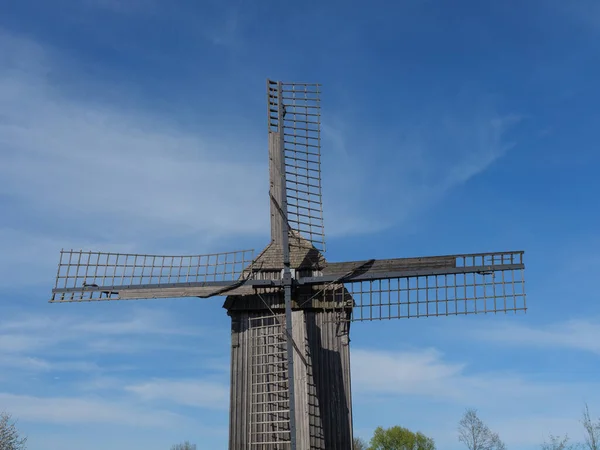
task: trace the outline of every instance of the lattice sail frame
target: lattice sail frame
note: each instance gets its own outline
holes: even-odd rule
[[[316,292],[323,297],[324,301],[329,302],[339,309],[340,314],[336,315],[338,321],[366,321],[405,318],[526,311],[526,301],[523,258],[524,252],[487,253],[441,257],[434,259],[453,261],[452,267],[423,267],[418,269],[387,272],[367,272],[356,274],[331,275],[326,278],[329,282]],[[349,308],[353,313],[349,316],[345,313]]]
[[[55,302],[66,301],[83,301],[120,299],[119,291],[131,289],[158,288],[169,288],[175,286],[192,286],[196,285],[220,287],[237,281],[254,261],[254,250],[248,250],[200,255],[176,256],[112,253],[77,250],[61,250],[56,280],[51,301]]]
[[[321,134],[320,125],[321,117],[320,94],[320,84],[302,83],[285,83],[268,80],[268,122],[270,131],[279,133],[285,168],[285,190],[287,201],[287,219],[290,228],[312,243],[318,250],[325,251],[325,238],[323,216],[321,170]]]
[[[348,320],[344,310],[352,309],[351,321],[506,312],[526,311],[526,299],[524,283],[524,252],[520,251],[369,261],[367,265],[363,262],[331,263],[320,276],[299,276],[295,282],[299,285],[313,285],[314,299],[321,297],[340,309],[339,320]],[[62,250],[51,302],[73,302],[156,297],[156,291],[168,292],[165,296],[198,296],[197,291],[173,290],[199,286],[208,289],[202,297],[219,295],[230,287],[245,284],[251,293],[281,289],[281,279],[262,280],[259,272],[254,272],[254,250],[190,256],[167,256],[97,252],[78,250]]]

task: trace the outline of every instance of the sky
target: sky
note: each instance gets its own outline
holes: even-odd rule
[[[467,1],[411,0],[361,2],[334,0],[283,2],[152,0],[24,0],[0,3],[0,408],[14,415],[32,450],[165,449],[187,439],[203,450],[227,449],[230,325],[220,297],[72,304],[48,304],[60,248],[147,253],[196,254],[252,248],[259,252],[269,241],[268,169],[265,79],[322,83],[324,214],[328,261],[338,261],[525,249],[527,314],[412,319],[353,324],[351,337],[352,385],[355,435],[368,439],[376,427],[400,425],[433,437],[441,450],[460,450],[456,425],[466,408],[472,408],[514,450],[536,449],[550,433],[582,440],[581,414],[586,401],[594,418],[600,417],[600,300],[596,289],[600,264],[599,153],[600,5],[594,0]]]

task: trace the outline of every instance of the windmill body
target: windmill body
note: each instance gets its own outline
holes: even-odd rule
[[[232,319],[230,436],[230,449],[262,448],[266,449],[285,448],[282,444],[290,441],[289,406],[286,341],[284,296],[279,292],[263,293],[247,296],[229,295],[224,305]],[[352,424],[350,383],[349,320],[339,321],[340,312],[345,314],[345,319],[350,318],[350,309],[343,310],[324,301],[324,296],[310,286],[295,290],[292,299],[292,334],[294,346],[293,358],[295,405],[295,429],[298,449],[349,449],[352,445]],[[322,256],[303,239],[290,239],[290,258],[293,271],[319,275],[319,265],[324,263]],[[256,258],[264,276],[278,276],[282,271],[281,248],[273,242]],[[316,294],[312,300],[305,301]]]
[[[523,251],[517,251],[330,263],[323,256],[325,246],[321,189],[320,146],[320,85],[267,81],[271,233],[271,242],[256,258],[250,250],[208,255],[176,256],[107,253],[86,251],[62,251],[51,302],[103,301],[123,299],[227,296],[224,307],[231,318],[231,355],[230,450],[352,450],[352,411],[350,373],[349,333],[351,322],[385,319],[516,311],[525,311]]]

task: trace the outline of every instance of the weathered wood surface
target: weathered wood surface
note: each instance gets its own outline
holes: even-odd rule
[[[297,310],[293,312],[293,336],[301,355],[296,352],[294,358],[295,372],[297,437],[298,449],[307,450],[347,450],[352,448],[352,410],[350,376],[349,323],[339,324],[334,321],[333,312]],[[251,372],[250,357],[251,353],[248,324],[250,318],[265,315],[268,311],[257,312],[229,311],[232,322],[230,424],[229,450],[248,450],[250,430]],[[270,446],[261,446],[265,450],[278,450],[284,448],[280,445],[274,444]]]
[[[195,297],[205,297],[213,295],[220,288],[210,287],[180,287],[175,288],[137,289],[130,289],[119,291],[118,299],[135,299],[142,298],[146,299],[161,298]],[[227,291],[226,294],[237,295],[249,295],[255,293],[255,290],[250,286],[243,286]]]
[[[293,338],[300,353],[294,351],[294,369],[296,405],[297,444],[299,450],[348,450],[352,448],[352,414],[350,377],[349,321],[339,321],[339,313],[349,317],[351,308],[330,297],[330,293],[323,293],[320,286],[298,286],[292,297]],[[229,450],[247,450],[250,429],[251,369],[250,358],[252,352],[248,319],[276,313],[282,314],[285,307],[281,290],[263,289],[260,295],[248,295],[233,293],[228,296],[224,304],[232,321],[230,428]],[[327,263],[321,254],[304,239],[292,234],[290,240],[292,267],[305,276],[316,276]],[[272,242],[258,257],[254,266],[262,269],[258,274],[262,279],[278,279],[281,275],[281,247]],[[260,447],[261,450],[279,450],[287,448],[275,445]]]
[[[269,132],[269,164],[270,198],[271,239],[272,242],[281,245],[284,218],[281,213],[276,202],[280,201],[283,189],[281,174],[281,166],[282,162],[281,158],[280,139],[279,133],[275,132]]]
[[[456,258],[451,256],[436,257],[406,258],[328,263],[319,252],[304,240],[300,238],[295,238],[297,245],[291,245],[290,255],[292,268],[298,271],[300,277],[305,276],[309,277],[322,275],[327,276],[336,275],[341,277],[347,274],[372,273],[370,274],[415,270],[438,269],[451,269],[456,268]],[[164,287],[133,289],[118,291],[118,299],[155,298],[196,297],[204,297],[217,294],[221,288],[213,286],[203,287]],[[271,242],[258,257],[252,267],[252,278],[267,280],[280,280],[283,266],[281,262],[281,246]],[[258,293],[262,295],[275,294],[279,292],[280,288],[262,288],[256,289],[247,284],[229,289],[223,293],[232,296],[253,296],[254,300],[249,298],[243,300],[248,302],[247,309],[259,309],[265,306],[259,298],[253,295]],[[299,307],[306,299],[322,289],[322,285],[303,288],[297,290],[295,307]],[[316,308],[323,300],[316,300],[311,304]],[[284,306],[275,303],[271,306],[279,308]],[[249,276],[249,270],[245,270],[244,276]]]
[[[432,257],[402,258],[342,262],[336,263],[328,262],[322,270],[322,275],[344,274],[358,270],[362,272],[379,273],[410,270],[456,268],[456,257],[452,256],[434,256]]]
[[[321,268],[326,264],[325,260],[319,251],[302,238],[291,231],[289,238],[290,250],[290,266],[294,269],[310,269],[317,270]],[[282,247],[278,242],[273,242],[266,247],[257,257],[254,263],[250,269],[255,271],[260,270],[281,270],[283,266]]]
[[[352,298],[348,292],[343,286],[339,284],[328,286],[329,289],[323,291],[322,286],[298,286],[295,291],[292,300],[292,309],[315,309],[340,311],[346,309],[351,309],[352,302]],[[258,311],[267,310],[267,306],[276,312],[280,312],[286,308],[282,297],[279,290],[274,292],[267,292],[252,296],[234,294],[227,297],[224,303],[223,307],[230,311]],[[340,298],[343,291],[344,298]],[[337,294],[334,299],[333,293]]]
[[[320,252],[316,249],[306,240],[291,232],[290,237],[290,262],[293,269],[304,269],[316,271],[324,275],[343,274],[358,269],[374,272],[387,272],[405,270],[456,268],[456,256],[439,256],[385,259],[339,262],[327,262]],[[270,270],[277,271],[283,268],[281,245],[275,242],[266,247],[257,257],[252,267],[254,271],[266,271]]]

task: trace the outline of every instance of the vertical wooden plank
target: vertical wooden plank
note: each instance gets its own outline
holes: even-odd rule
[[[301,353],[295,352],[294,357],[294,371],[296,403],[296,417],[297,445],[298,449],[310,449],[310,433],[308,409],[307,374],[307,368],[305,364],[307,354],[305,345],[306,339],[305,311],[299,310],[293,312],[293,338],[297,348]]]
[[[335,321],[335,312],[326,310],[316,310],[309,309],[293,311],[294,328],[293,333],[294,341],[302,353],[307,364],[296,353],[295,358],[295,372],[297,404],[298,448],[304,450],[348,450],[352,448],[352,416],[350,374],[349,325]],[[268,444],[250,449],[249,445],[250,405],[252,390],[250,379],[252,347],[248,325],[250,317],[264,316],[267,311],[251,310],[253,311],[230,311],[232,322],[230,429],[229,450],[273,450],[282,448],[280,444]]]
[[[282,191],[286,186],[282,186],[281,167],[281,161],[282,157],[281,153],[280,144],[279,133],[275,132],[269,132],[269,169],[270,191],[271,196],[270,201],[271,231],[271,238],[272,242],[281,245],[283,225],[283,218],[275,200],[280,199]]]
[[[350,363],[348,340],[348,329],[346,325],[335,322],[335,313],[331,311],[314,310],[306,312],[307,331],[309,351],[309,372],[312,376],[308,379],[309,393],[309,400],[312,405],[310,409],[310,419],[311,449],[326,450],[347,450],[352,448],[352,416],[350,375],[349,371]]]

